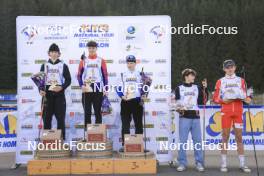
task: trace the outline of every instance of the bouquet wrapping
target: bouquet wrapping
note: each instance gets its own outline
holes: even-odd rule
[[[101,113],[104,115],[111,114],[112,110],[111,104],[107,96],[105,95],[104,94],[103,98],[101,110]]]
[[[31,78],[38,88],[40,90],[45,90],[45,88],[46,74],[43,72],[39,72],[31,76]]]

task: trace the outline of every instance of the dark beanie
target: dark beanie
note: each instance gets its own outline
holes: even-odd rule
[[[60,50],[57,44],[53,43],[54,44],[51,44],[49,48],[49,52],[53,52],[54,51],[60,53]]]

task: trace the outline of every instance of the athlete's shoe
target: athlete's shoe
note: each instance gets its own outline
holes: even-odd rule
[[[225,166],[221,166],[220,169],[221,172],[228,172],[228,168]]]
[[[251,171],[251,169],[246,166],[242,166],[241,168],[240,166],[240,170],[245,173],[250,173]]]
[[[186,168],[184,165],[179,165],[176,170],[179,172],[182,172],[187,169]]]
[[[196,168],[196,170],[200,172],[204,172],[205,169],[201,163],[197,163]]]
[[[119,152],[124,152],[124,148],[122,146],[119,150]]]

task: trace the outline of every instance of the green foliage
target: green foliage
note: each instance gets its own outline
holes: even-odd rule
[[[264,44],[264,19],[264,1],[258,0],[251,1],[245,0],[147,0],[0,0],[0,20],[1,24],[0,33],[0,39],[1,43],[0,52],[0,89],[16,89],[16,27],[15,20],[17,16],[22,15],[49,16],[93,16],[138,15],[168,15],[172,17],[172,26],[185,26],[189,24],[199,25],[206,24],[213,26],[238,26],[238,35],[172,35],[172,84],[174,86],[181,81],[181,71],[187,67],[195,69],[198,72],[199,80],[207,76],[211,90],[217,79],[223,75],[221,67],[223,60],[227,58],[233,58],[238,64],[238,70],[242,65],[246,66],[248,82],[259,92],[263,92],[264,83],[263,79],[264,75]]]

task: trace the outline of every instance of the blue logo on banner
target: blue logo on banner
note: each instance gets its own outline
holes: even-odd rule
[[[1,123],[0,124],[0,138],[15,138],[16,136],[16,121],[17,121],[15,116],[11,115],[7,115],[3,118],[3,122]]]
[[[127,28],[127,32],[130,34],[134,34],[136,30],[134,26],[130,26]]]

